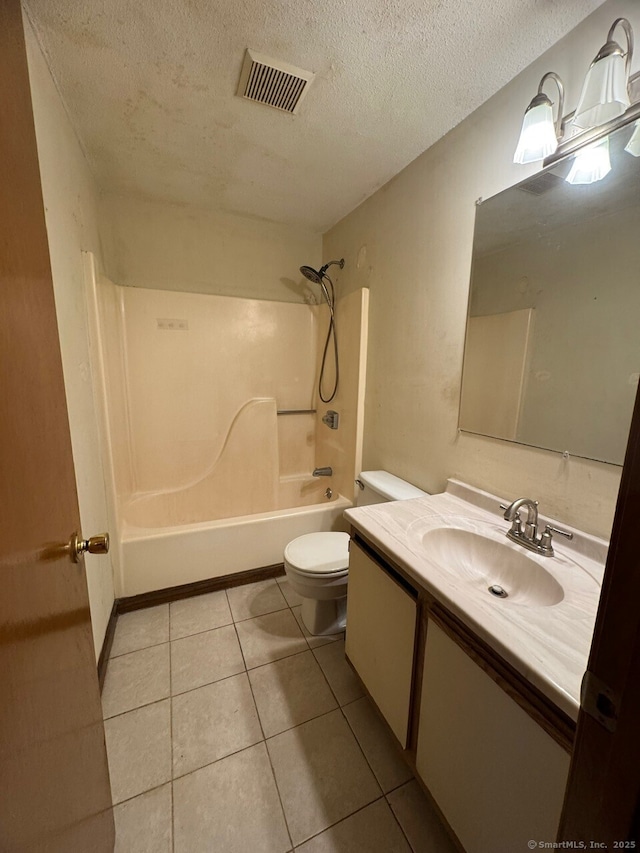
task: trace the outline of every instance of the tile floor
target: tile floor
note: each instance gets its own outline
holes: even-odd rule
[[[119,616],[103,693],[106,738],[115,812],[117,853],[284,853],[453,853],[453,847],[345,661],[343,636],[320,638],[309,636],[300,620],[300,600],[282,577]]]

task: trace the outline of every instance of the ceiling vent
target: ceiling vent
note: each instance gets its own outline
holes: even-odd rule
[[[244,60],[237,92],[239,96],[291,113],[295,114],[314,77],[313,73],[298,68],[247,49]]]
[[[528,179],[523,183],[517,186],[519,190],[535,195],[542,195],[555,187],[564,183],[564,179],[550,171],[547,171]]]

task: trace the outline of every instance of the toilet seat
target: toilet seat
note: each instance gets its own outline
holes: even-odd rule
[[[285,564],[298,573],[309,577],[330,577],[335,578],[348,572],[349,556],[349,534],[340,532],[319,532],[301,536],[289,542],[284,551],[284,558]]]

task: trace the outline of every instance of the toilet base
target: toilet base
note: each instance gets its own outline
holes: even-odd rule
[[[345,629],[346,621],[346,596],[335,599],[321,600],[303,597],[301,609],[301,618],[304,625],[311,634],[318,636],[335,634]]]

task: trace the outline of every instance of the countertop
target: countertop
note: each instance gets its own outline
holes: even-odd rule
[[[392,560],[402,567],[413,580],[441,603],[571,718],[577,719],[580,700],[580,685],[588,660],[608,546],[607,542],[540,515],[541,528],[548,523],[572,532],[575,540],[566,542],[554,536],[554,557],[538,555],[507,539],[505,535],[510,526],[499,509],[504,500],[455,480],[450,480],[443,494],[348,509],[344,514],[347,520]],[[429,550],[421,541],[426,532],[445,527],[453,527],[474,532],[499,542],[537,562],[559,582],[564,591],[564,598],[552,607],[518,602],[517,597],[501,599],[492,596],[485,588],[493,579],[488,576],[480,583],[472,583],[467,576],[443,569],[429,555]]]

